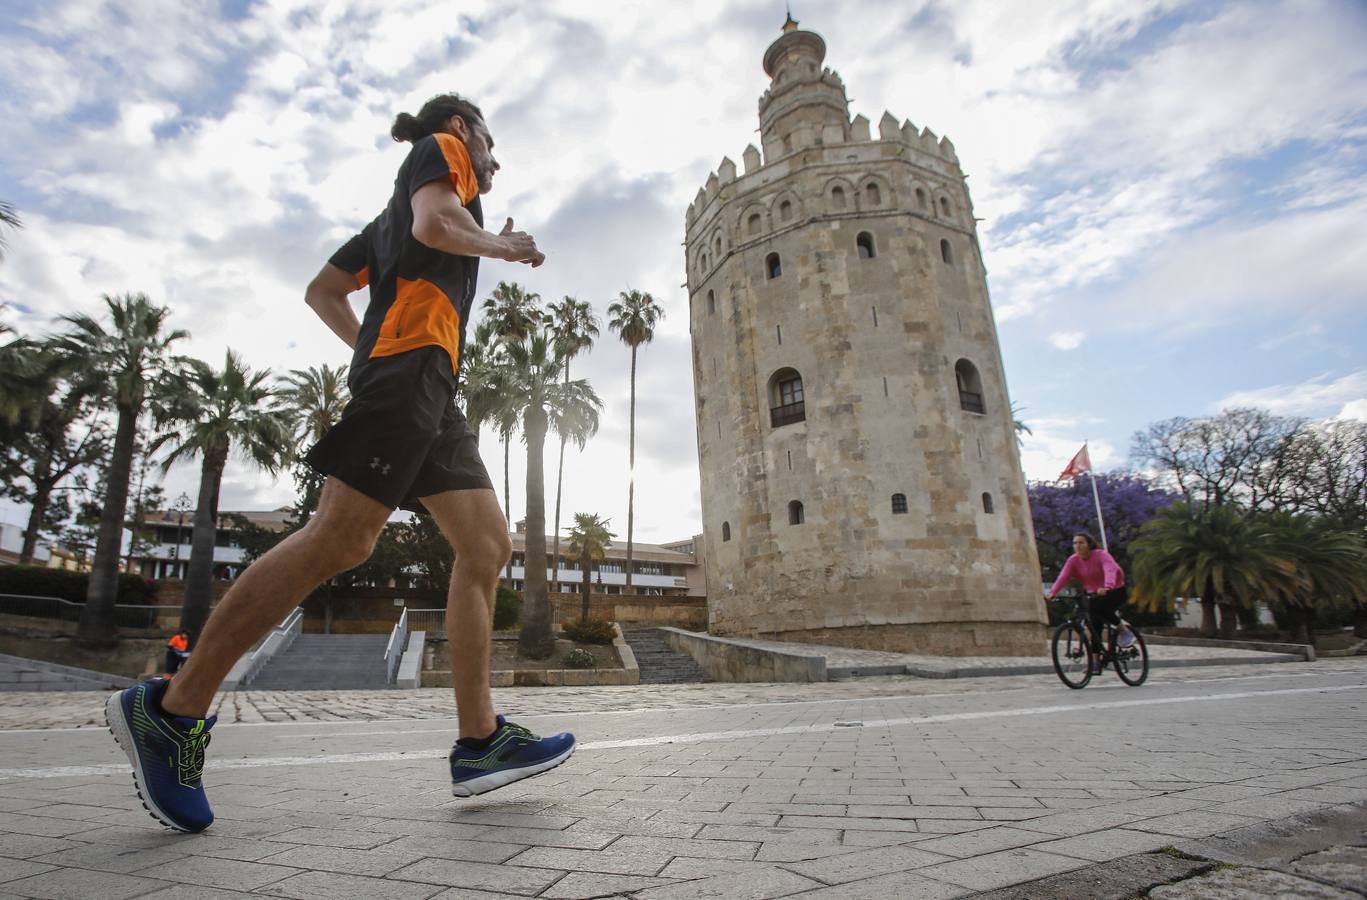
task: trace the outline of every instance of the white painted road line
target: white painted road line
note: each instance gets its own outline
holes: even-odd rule
[[[1066,705],[1056,705],[866,720],[860,723],[861,728],[883,728],[1003,718],[1013,718],[1099,710],[1309,694],[1328,694],[1367,689],[1367,684],[1248,691],[1111,701]],[[580,744],[577,750],[584,751],[694,743],[796,734],[818,733],[851,728],[851,723],[843,722],[712,732],[699,732],[619,740],[592,741]],[[301,756],[210,761],[205,771],[262,768],[266,767],[400,761],[445,758],[449,751],[442,750],[325,754]],[[129,771],[127,765],[98,765],[31,768],[0,768],[0,779],[31,779],[118,774]]]

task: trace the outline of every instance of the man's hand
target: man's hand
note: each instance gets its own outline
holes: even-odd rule
[[[525,232],[514,231],[514,223],[512,218],[508,217],[502,230],[500,236],[507,246],[507,254],[503,258],[509,261],[527,263],[534,267],[539,267],[544,261],[545,255],[537,249],[534,238]]]

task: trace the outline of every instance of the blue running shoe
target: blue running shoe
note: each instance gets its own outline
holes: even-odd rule
[[[144,806],[152,816],[171,828],[187,832],[200,832],[207,828],[214,818],[201,783],[205,752],[216,717],[196,719],[168,715],[160,711],[160,701],[169,683],[167,679],[155,678],[110,696],[106,704],[106,720],[113,735],[132,763],[135,786]]]
[[[487,741],[471,742],[464,738],[453,747],[449,758],[455,796],[468,797],[484,793],[541,773],[559,765],[571,756],[575,748],[575,739],[572,734],[562,733],[543,738],[499,715],[497,719],[498,728]]]

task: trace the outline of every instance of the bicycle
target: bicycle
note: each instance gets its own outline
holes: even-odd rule
[[[1051,647],[1054,668],[1060,680],[1071,689],[1081,689],[1087,686],[1094,674],[1092,662],[1094,654],[1091,631],[1088,625],[1088,603],[1098,595],[1085,594],[1075,599],[1069,617],[1053,631]],[[1113,667],[1121,680],[1128,686],[1136,687],[1144,683],[1149,671],[1149,659],[1144,638],[1133,624],[1126,623],[1135,637],[1135,643],[1129,647],[1118,647],[1120,619],[1118,611],[1114,621],[1103,622],[1100,627],[1101,647],[1097,653],[1103,670],[1108,666]]]

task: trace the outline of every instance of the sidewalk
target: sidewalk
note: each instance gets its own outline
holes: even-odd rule
[[[501,689],[494,694],[502,709],[536,730],[573,729],[581,741],[575,757],[551,773],[472,800],[453,800],[443,771],[454,728],[447,691],[231,694],[224,696],[204,778],[219,819],[203,836],[169,833],[144,813],[133,793],[125,761],[103,729],[74,720],[36,726],[50,694],[0,697],[0,897],[427,898],[490,900],[497,898],[948,898],[1006,889],[1011,897],[1098,897],[1079,886],[1060,893],[1048,879],[1141,869],[1149,857],[1171,861],[1173,877],[1127,884],[1127,899],[1169,879],[1230,871],[1187,855],[1217,860],[1234,845],[1208,840],[1304,815],[1352,815],[1367,798],[1367,666],[1358,660],[1159,670],[1142,689],[1123,688],[1114,677],[1068,692],[1051,675],[935,680],[900,677],[804,685],[698,685],[655,688]],[[74,713],[103,696],[61,696]]]

